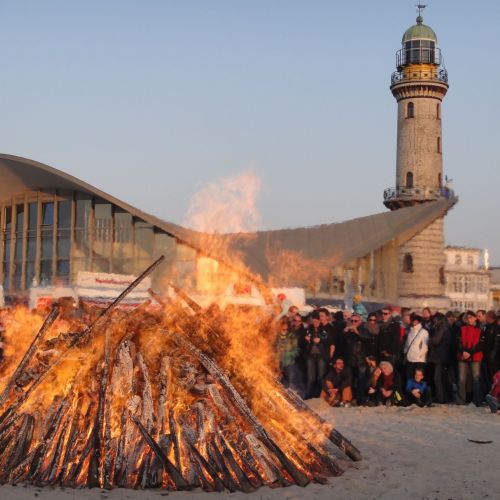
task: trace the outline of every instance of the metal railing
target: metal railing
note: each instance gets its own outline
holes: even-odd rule
[[[443,62],[441,51],[439,48],[423,47],[413,47],[411,48],[404,48],[397,51],[396,56],[396,68],[401,69],[408,64],[434,64],[440,67]]]
[[[415,80],[436,80],[448,84],[448,74],[446,69],[442,68],[437,68],[434,70],[416,70],[395,71],[391,76],[391,85],[403,82]]]
[[[445,198],[448,199],[454,197],[454,191],[447,187],[436,188],[416,187],[409,188],[407,187],[397,187],[395,188],[389,188],[384,191],[384,201],[412,199],[419,200],[433,200],[441,198]]]

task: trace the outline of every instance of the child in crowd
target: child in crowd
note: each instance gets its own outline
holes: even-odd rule
[[[424,378],[424,370],[420,368],[416,368],[413,377],[408,379],[405,390],[407,399],[409,404],[415,404],[420,407],[428,406],[428,407],[432,406],[432,393],[430,388]]]

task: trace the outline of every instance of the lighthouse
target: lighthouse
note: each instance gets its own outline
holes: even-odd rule
[[[397,102],[397,146],[395,186],[384,191],[384,204],[391,210],[435,201],[453,195],[443,183],[442,102],[448,90],[448,76],[436,34],[432,28],[425,24],[422,15],[425,5],[418,5],[418,16],[415,24],[404,33],[401,47],[396,54],[396,70],[391,77],[391,91]],[[444,241],[444,218],[439,218],[398,248],[398,286],[399,302],[402,306],[416,308],[426,306],[436,309],[448,309],[450,301],[445,295],[444,266],[445,262]]]

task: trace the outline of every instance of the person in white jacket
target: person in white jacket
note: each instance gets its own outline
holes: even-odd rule
[[[414,375],[415,369],[418,368],[425,370],[428,350],[429,332],[422,326],[423,318],[417,314],[413,313],[410,318],[411,322],[411,327],[405,342],[404,349],[406,372],[406,377],[411,379]]]

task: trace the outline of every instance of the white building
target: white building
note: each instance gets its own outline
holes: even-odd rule
[[[454,246],[448,246],[445,250],[446,259],[445,270],[446,292],[451,301],[451,309],[460,311],[484,309],[487,310],[490,306],[490,276],[484,256],[486,252],[480,249]]]
[[[500,267],[491,267],[490,270],[490,293],[491,305],[494,310],[500,310]]]

